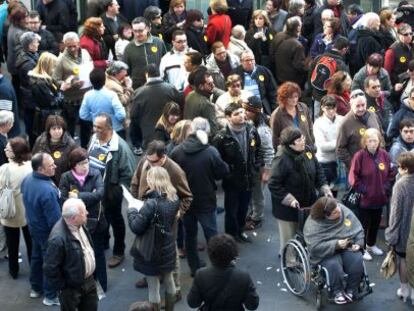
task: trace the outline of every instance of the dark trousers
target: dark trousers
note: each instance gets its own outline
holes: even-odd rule
[[[83,120],[80,120],[80,139],[81,145],[83,148],[87,148],[89,141],[91,137],[93,126],[92,122]]]
[[[216,213],[215,209],[207,212],[189,211],[185,214],[183,219],[185,230],[185,243],[187,255],[188,262],[190,269],[193,274],[201,267],[201,264],[197,248],[198,222],[201,224],[206,241],[208,242],[210,238],[217,234],[217,228]]]
[[[63,116],[66,121],[68,130],[71,136],[74,137],[75,135],[76,126],[78,122],[79,118],[79,113],[80,105],[81,101],[79,100],[78,102],[68,103],[69,102],[64,102],[63,107]]]
[[[335,294],[339,292],[344,290],[348,292],[356,293],[364,272],[363,263],[362,253],[360,251],[354,252],[348,250],[344,250],[336,254],[321,261],[320,264],[328,270],[331,289],[331,293]],[[345,289],[344,287],[344,277],[347,273],[347,281]]]
[[[122,198],[120,201],[116,200],[105,199],[103,202],[105,210],[105,216],[108,223],[112,228],[114,238],[113,255],[118,256],[123,256],[125,248],[125,224],[124,219],[122,213]],[[105,244],[109,239],[109,225],[106,234],[106,239]]]
[[[331,182],[335,182],[337,178],[337,163],[335,162],[330,162],[326,163],[320,163],[325,176],[327,180],[328,186]]]
[[[251,197],[251,191],[240,191],[228,189],[224,189],[224,194],[225,221],[225,232],[235,237],[236,237],[243,233],[244,228],[246,220],[247,212]]]
[[[56,292],[51,289],[43,273],[43,259],[46,255],[47,243],[47,238],[43,238],[34,236],[32,232],[32,250],[30,270],[30,279],[31,287],[34,291],[39,292],[43,292],[45,297],[49,299],[54,299],[56,296]]]
[[[35,141],[37,137],[34,133],[33,131],[33,127],[35,115],[35,109],[27,108],[25,108],[24,111],[24,116],[23,116],[25,127],[26,134],[28,135],[29,139],[29,143],[31,147],[32,148],[33,148]]]
[[[101,232],[95,232],[91,235],[93,243],[93,247],[94,251],[96,266],[94,275],[96,280],[98,280],[102,288],[105,292],[107,289],[107,279],[106,262],[104,248],[105,235],[105,231]]]
[[[131,121],[129,129],[130,138],[133,146],[137,148],[140,148],[142,145],[142,132],[139,123],[140,122],[139,118],[131,118]]]
[[[184,247],[184,243],[185,231],[183,221],[182,219],[178,219],[177,226],[177,245],[178,249],[183,249]]]
[[[90,276],[82,285],[76,288],[66,288],[61,291],[59,295],[59,299],[61,306],[61,311],[94,311],[98,310],[98,301],[97,290],[94,278]]]
[[[369,246],[373,246],[376,244],[376,240],[382,213],[382,208],[369,209],[367,208],[359,208],[358,213],[358,217],[363,227],[365,234],[365,245]]]
[[[6,241],[8,249],[9,265],[9,272],[14,278],[17,277],[19,270],[18,255],[19,251],[20,235],[20,228],[16,228],[4,226],[4,229],[6,237]],[[23,236],[26,244],[26,247],[29,263],[31,262],[32,243],[29,231],[27,224],[26,226],[22,227]]]

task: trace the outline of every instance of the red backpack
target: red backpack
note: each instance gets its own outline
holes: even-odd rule
[[[316,62],[315,66],[312,72],[310,81],[313,88],[320,91],[324,91],[325,89],[324,87],[327,80],[336,72],[337,64],[336,60],[329,56],[321,56]]]

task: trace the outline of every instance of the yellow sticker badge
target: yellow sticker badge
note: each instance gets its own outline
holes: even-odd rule
[[[301,115],[301,120],[302,122],[306,122],[307,120],[305,115]]]
[[[98,156],[98,160],[102,162],[104,161],[106,157],[105,154],[99,154]]]
[[[372,106],[368,108],[368,111],[375,113],[376,111],[375,107]]]
[[[310,161],[313,157],[313,154],[310,152],[306,152],[306,155]]]
[[[259,80],[263,82],[265,79],[265,78],[263,75],[259,75]]]
[[[251,147],[255,147],[256,143],[255,139],[252,139],[251,143],[250,144]]]
[[[271,34],[269,34],[269,39],[272,40],[273,40],[273,35]]]
[[[361,128],[359,129],[359,133],[362,137],[363,136],[366,130],[365,128]]]
[[[352,223],[351,222],[347,217],[344,221],[344,225],[348,227],[351,227]]]
[[[158,48],[155,46],[153,46],[152,45],[151,50],[153,53],[157,53],[158,52]]]
[[[163,40],[163,35],[161,33],[158,35],[161,40]]]
[[[53,153],[53,157],[56,159],[57,159],[61,158],[62,155],[60,151],[56,151]]]
[[[79,71],[80,71],[79,67],[74,67],[73,70],[73,74],[75,75],[79,75]]]
[[[209,41],[208,40],[208,39],[207,35],[203,35],[205,36],[203,37],[205,42]]]
[[[400,60],[401,63],[405,63],[407,60],[405,56],[401,56],[399,60]]]
[[[382,172],[385,168],[384,162],[383,164],[382,162],[378,164],[379,169],[380,169]]]

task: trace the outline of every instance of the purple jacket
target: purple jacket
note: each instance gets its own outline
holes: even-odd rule
[[[386,150],[379,148],[375,154],[375,155],[370,154],[366,149],[360,150],[353,156],[349,173],[349,183],[356,191],[362,194],[360,205],[361,208],[379,207],[385,205],[388,201],[395,175],[394,171],[391,167],[391,160]]]

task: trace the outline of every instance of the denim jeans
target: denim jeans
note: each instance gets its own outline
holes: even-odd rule
[[[30,281],[32,290],[39,292],[43,292],[45,297],[49,299],[54,299],[56,296],[56,292],[50,288],[46,279],[43,272],[43,259],[46,255],[47,245],[47,239],[32,234],[32,251],[30,267]]]
[[[235,237],[239,236],[243,233],[246,220],[247,212],[251,197],[251,191],[245,191],[225,189],[224,192],[225,223],[225,232]]]
[[[189,266],[192,273],[195,273],[201,266],[199,255],[198,256],[197,244],[198,222],[201,224],[204,234],[206,240],[209,241],[209,239],[218,233],[217,228],[216,213],[215,209],[207,212],[191,211],[191,210],[186,213],[183,218],[185,230],[185,244],[187,253],[187,257]]]

